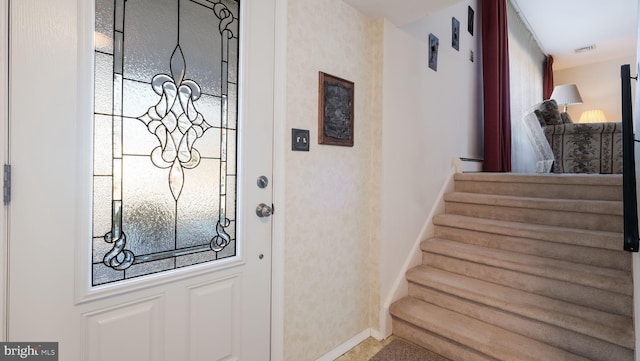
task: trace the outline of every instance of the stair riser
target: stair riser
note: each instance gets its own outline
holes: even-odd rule
[[[631,271],[631,259],[626,252],[597,248],[580,246],[539,240],[527,238],[522,238],[471,230],[435,225],[435,237],[445,239],[471,244],[533,255],[602,267]],[[619,244],[623,244],[621,239]]]
[[[474,217],[467,217],[448,214],[443,214],[434,217],[434,225],[465,229],[501,235],[505,235],[522,238],[547,241],[571,245],[606,249],[616,251],[622,251],[623,235],[621,232],[602,232],[570,228],[554,227],[546,225],[504,222],[500,223],[497,221]]]
[[[479,264],[435,254],[427,254],[423,253],[423,264],[436,268],[478,279],[537,294],[562,300],[608,312],[628,316],[632,315],[633,306],[632,297],[563,281],[554,280],[546,278]]]
[[[558,184],[536,183],[496,182],[468,181],[456,181],[455,186],[455,191],[462,192],[529,197],[536,197],[556,199],[584,199],[586,194],[592,200],[622,201],[622,194],[620,186],[592,185]]]
[[[407,280],[411,283],[490,307],[496,308],[511,313],[582,333],[628,347],[636,343],[633,335],[633,321],[632,317],[602,311],[561,300],[539,295],[509,287],[425,266],[419,266],[407,272]]]
[[[543,258],[525,259],[519,259],[519,255],[496,250],[491,252],[481,248],[471,251],[463,247],[457,247],[461,244],[450,240],[438,239],[432,239],[421,243],[421,250],[427,254],[434,254],[466,261],[537,276],[545,277],[550,279],[569,282],[625,295],[632,296],[633,289],[629,272],[602,269],[588,266],[582,266],[563,261],[555,261]]]
[[[392,316],[446,339],[456,342],[478,353],[505,361],[538,361],[545,360],[586,361],[586,358],[506,330],[501,328],[441,307],[413,298],[395,302],[389,310]],[[464,358],[453,358],[453,360],[467,360]]]
[[[591,359],[604,361],[613,360],[632,360],[634,354],[632,350],[623,346],[614,344],[598,338],[541,321],[512,313],[479,303],[475,300],[471,301],[426,287],[421,286],[413,283],[409,283],[409,295],[436,305],[511,331]],[[633,347],[634,340],[632,336],[630,339],[624,341]]]
[[[451,360],[478,361],[501,361],[480,353],[443,337],[436,335],[421,328],[393,317],[392,322],[393,334],[421,346],[445,357]]]
[[[560,211],[528,208],[496,206],[491,205],[451,202],[445,202],[445,213],[473,217],[506,221],[549,225],[554,226],[614,232],[622,232],[623,228],[623,217],[619,215],[600,214]]]
[[[477,352],[460,344],[438,335],[436,335],[421,328],[401,320],[394,317],[392,320],[393,334],[404,339],[412,342],[447,358],[451,360],[478,361],[499,361],[499,360]]]

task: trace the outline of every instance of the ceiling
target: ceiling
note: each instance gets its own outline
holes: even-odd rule
[[[521,10],[521,15],[528,24],[545,53],[553,55],[555,70],[624,57],[632,57],[636,55],[637,33],[637,0],[513,0],[517,9]],[[575,49],[591,46],[595,44],[595,50],[581,53],[575,53]]]
[[[439,10],[460,2],[460,0],[396,0],[392,1],[386,0],[343,0],[347,3],[366,14],[375,17],[385,17],[398,27],[401,27],[423,18]]]
[[[544,52],[554,56],[554,66],[556,70],[630,56],[636,56],[638,0],[512,0],[534,34]],[[343,0],[352,6],[373,17],[384,17],[399,27],[404,27],[439,10],[460,2],[459,0]],[[575,49],[591,46],[595,44],[595,50],[575,54]]]

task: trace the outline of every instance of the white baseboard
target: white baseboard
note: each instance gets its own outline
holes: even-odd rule
[[[365,340],[369,337],[373,337],[379,340],[385,339],[378,337],[382,334],[378,331],[371,328],[364,330],[357,335],[352,338],[316,360],[317,361],[332,361],[341,356]]]
[[[389,337],[391,335],[385,335],[381,332],[378,330],[374,329],[370,329],[371,331],[371,337],[372,337],[378,341],[381,341]]]

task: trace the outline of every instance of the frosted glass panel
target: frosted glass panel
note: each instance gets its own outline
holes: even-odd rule
[[[235,256],[237,247],[236,232],[237,221],[236,210],[237,105],[239,2],[235,0],[96,0],[95,39],[95,73],[93,217],[92,259],[93,285],[97,286]]]
[[[219,181],[220,161],[216,159],[202,159],[198,167],[187,171],[185,177],[185,188],[178,202],[177,214],[178,212],[177,247],[180,248],[191,247],[199,245],[201,239],[209,237],[210,230],[215,228],[219,215],[219,211],[217,206],[219,202]],[[194,210],[201,210],[195,213]]]
[[[112,169],[112,134],[113,130],[112,128],[113,122],[111,116],[100,115],[96,115],[94,123],[94,175],[111,175]]]
[[[221,81],[221,69],[222,55],[220,51],[222,42],[221,37],[212,37],[207,34],[219,33],[218,27],[218,23],[210,22],[205,20],[210,16],[210,12],[201,11],[203,10],[201,5],[193,2],[185,2],[181,9],[182,15],[186,18],[193,19],[193,21],[183,22],[181,29],[181,46],[184,52],[189,74],[195,78],[203,79],[201,85],[203,93],[213,95],[220,95]],[[201,51],[189,51],[189,49],[198,49]]]
[[[123,82],[123,92],[128,95],[123,99],[123,116],[130,117],[135,119],[139,116],[147,112],[150,107],[155,105],[158,100],[158,96],[149,85],[149,83],[144,83],[125,79]]]
[[[114,11],[114,5],[112,1],[105,1],[103,2],[97,2],[95,10],[96,12],[95,29],[94,38],[96,47],[96,51],[100,51],[111,54],[113,53],[113,27],[114,21],[113,17]]]
[[[124,53],[124,76],[129,79],[145,82],[149,82],[156,74],[169,73],[169,59],[177,43],[178,31],[178,1],[166,0],[139,0],[131,1],[127,0],[125,4],[124,35],[126,49]]]
[[[94,195],[93,200],[93,237],[103,237],[111,228],[111,217],[112,189],[112,177],[98,177],[94,177],[93,192]]]
[[[95,112],[99,114],[111,114],[113,106],[113,86],[112,82],[113,57],[112,55],[96,52],[95,57]]]
[[[137,119],[124,117],[123,120],[123,153],[129,155],[134,155],[147,156],[152,153],[153,149],[158,146],[158,141],[156,137],[151,136],[145,124]]]
[[[200,98],[198,102],[198,109],[205,119],[207,119],[209,124],[215,127],[220,127],[220,115],[221,107],[220,103],[221,101],[220,97],[203,94]]]
[[[237,94],[238,94],[236,85],[230,83],[228,88],[229,92],[227,110],[228,108],[228,122],[227,127],[231,129],[237,129]]]
[[[167,192],[166,171],[156,167],[150,162],[148,157],[125,156],[123,163],[123,227],[127,236],[128,248],[136,254],[145,254],[173,249],[174,244],[173,235],[175,231],[175,202],[170,192]]]

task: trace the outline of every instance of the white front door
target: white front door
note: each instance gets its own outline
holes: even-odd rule
[[[12,166],[12,193],[8,213],[7,339],[13,342],[59,342],[59,360],[129,360],[133,361],[230,360],[269,360],[270,351],[271,229],[273,110],[274,0],[95,0],[10,0],[9,158]]]

